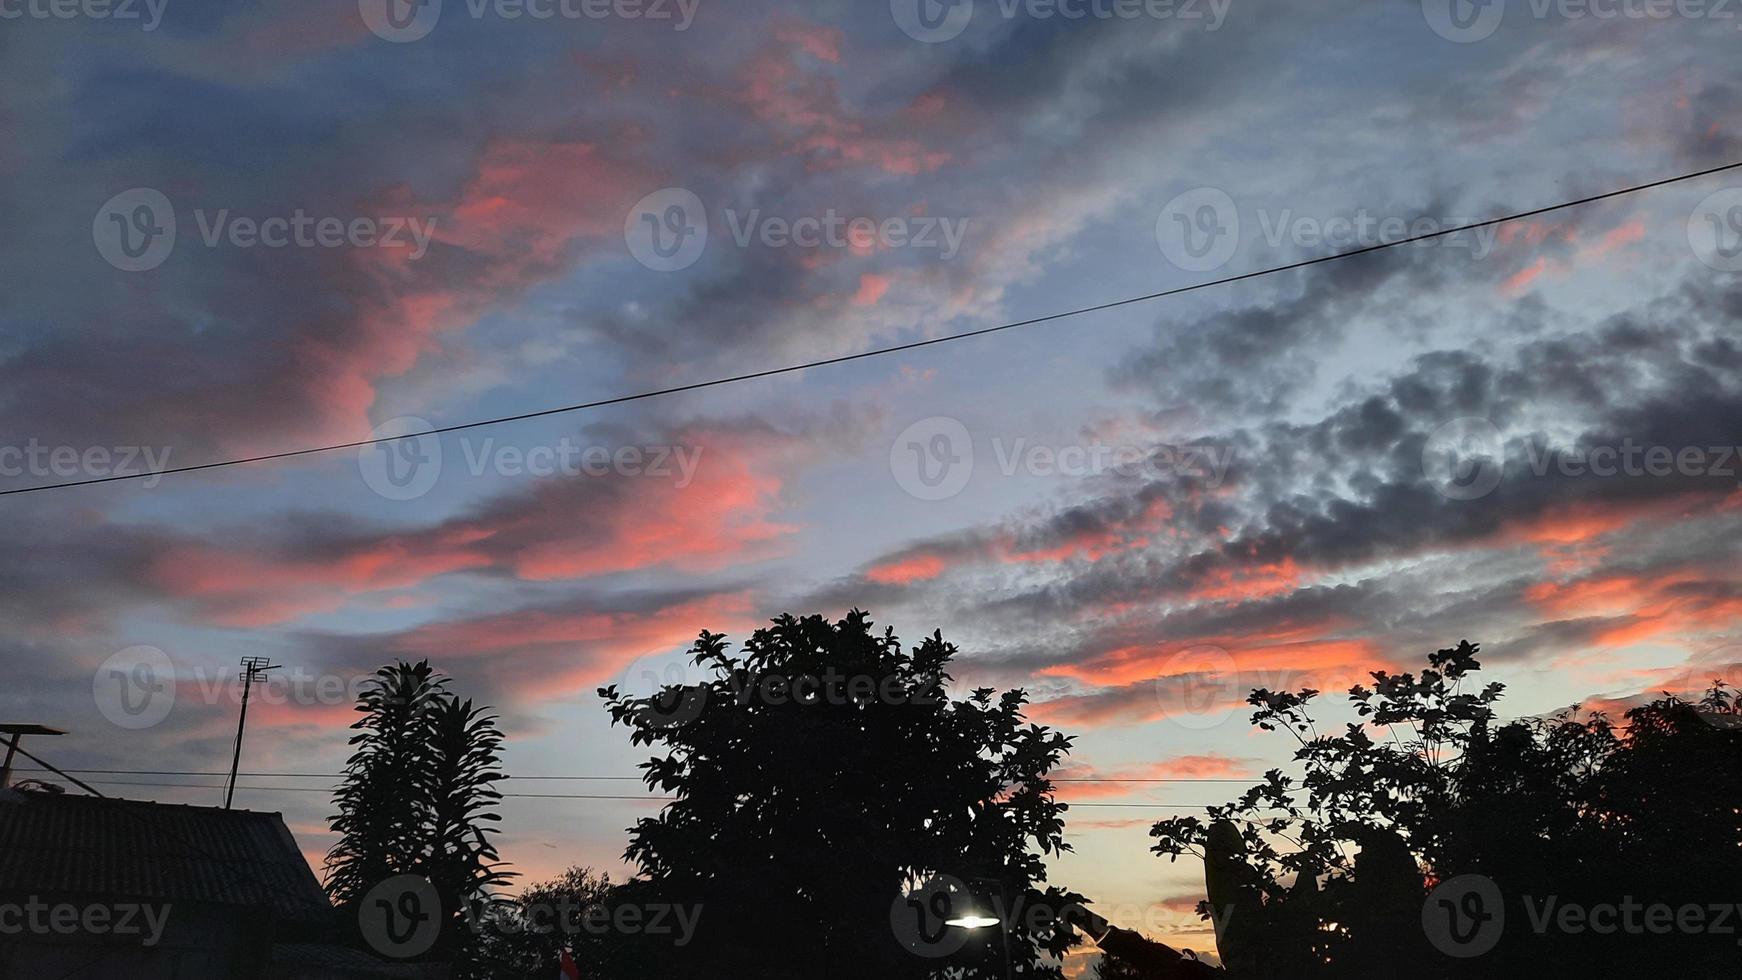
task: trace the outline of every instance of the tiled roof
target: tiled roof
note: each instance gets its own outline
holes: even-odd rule
[[[45,793],[0,791],[0,892],[96,895],[272,908],[282,918],[313,923],[331,916],[329,902],[279,814]]]

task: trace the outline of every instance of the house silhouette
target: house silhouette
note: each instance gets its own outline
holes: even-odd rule
[[[66,978],[301,980],[428,976],[339,944],[336,914],[280,814],[20,790],[0,790],[0,980]]]

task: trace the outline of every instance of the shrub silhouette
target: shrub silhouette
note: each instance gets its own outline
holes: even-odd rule
[[[466,912],[476,903],[490,901],[490,890],[513,877],[501,868],[492,840],[500,795],[493,787],[500,778],[498,752],[502,738],[492,715],[448,691],[448,681],[424,661],[382,667],[360,695],[350,744],[356,747],[335,798],[339,812],[329,820],[340,838],[326,857],[326,888],[353,923],[356,906],[377,884],[404,873],[424,877],[433,885],[445,923],[432,959],[465,958],[475,937],[466,926]]]
[[[1624,975],[1667,969],[1680,976],[1732,975],[1738,965],[1736,887],[1742,867],[1742,740],[1735,699],[1720,681],[1698,705],[1667,696],[1627,712],[1620,727],[1600,713],[1566,713],[1495,726],[1493,706],[1504,694],[1498,683],[1467,692],[1464,686],[1480,668],[1477,645],[1466,642],[1433,654],[1421,675],[1374,673],[1374,684],[1350,689],[1347,700],[1364,721],[1321,736],[1308,709],[1320,692],[1252,692],[1255,725],[1293,734],[1305,775],[1298,781],[1275,769],[1236,801],[1198,817],[1166,819],[1153,827],[1154,851],[1173,860],[1188,852],[1205,856],[1210,897],[1200,911],[1214,913],[1223,958],[1234,976],[1322,978]],[[1467,957],[1452,956],[1429,940],[1423,906],[1432,886],[1475,874],[1492,881],[1505,916],[1494,920],[1492,948]],[[1730,905],[1728,932],[1642,926],[1610,932],[1559,924],[1557,908],[1615,906],[1623,915],[1626,903],[1680,909]],[[1429,916],[1455,912],[1426,904]]]

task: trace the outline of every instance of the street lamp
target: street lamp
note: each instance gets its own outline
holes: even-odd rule
[[[1012,957],[1008,922],[1003,919],[970,913],[944,921],[945,926],[971,931],[1000,926],[1005,962],[1005,980],[1012,980],[1013,974]],[[1005,899],[1006,894],[1004,882],[999,878],[970,876],[967,880],[979,883],[990,883],[997,886],[998,903],[997,910],[1006,916],[1010,914],[1009,904]]]

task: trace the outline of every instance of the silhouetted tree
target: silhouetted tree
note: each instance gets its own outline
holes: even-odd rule
[[[329,820],[340,837],[326,860],[327,890],[336,903],[350,912],[376,884],[404,873],[424,877],[433,884],[445,922],[435,956],[461,958],[476,936],[467,927],[467,915],[475,904],[491,902],[490,889],[513,877],[500,867],[492,836],[500,794],[492,787],[501,778],[498,753],[502,737],[493,716],[448,692],[447,681],[426,662],[402,663],[381,668],[360,696],[350,744],[356,748],[335,798],[339,812]]]
[[[1071,738],[1023,721],[1024,693],[981,689],[954,699],[943,689],[956,649],[935,633],[908,653],[890,630],[874,633],[869,616],[856,610],[840,621],[784,616],[750,636],[740,656],[729,655],[725,636],[704,632],[691,651],[707,679],[637,699],[602,688],[614,722],[629,726],[633,745],[661,745],[668,753],[643,765],[649,787],[676,797],[660,814],[635,825],[627,855],[642,871],[624,893],[703,907],[696,940],[683,950],[643,937],[647,974],[668,977],[852,977],[1005,976],[1020,977],[1058,977],[1043,960],[1075,942],[1050,916],[1081,897],[1046,886],[1045,856],[1063,853],[1063,804],[1056,801],[1048,774],[1069,750]],[[923,935],[928,910],[978,911],[1003,921],[999,927]],[[905,905],[914,887],[939,874],[957,883],[924,891],[923,907]]]
[[[605,930],[589,925],[587,916],[595,910],[608,909],[614,887],[609,877],[581,867],[571,867],[555,879],[530,886],[510,902],[500,903],[489,909],[479,924],[481,938],[469,973],[480,980],[543,980],[557,976],[561,952],[568,948],[585,978],[597,977],[613,954]]]
[[[1148,980],[1147,975],[1140,969],[1120,959],[1104,955],[1097,962],[1094,968],[1093,980]]]
[[[1679,976],[1713,976],[1740,964],[1734,935],[1566,930],[1543,917],[1564,906],[1733,904],[1742,861],[1742,734],[1731,726],[1736,704],[1721,683],[1697,706],[1669,696],[1627,712],[1625,726],[1615,727],[1602,713],[1574,713],[1493,726],[1501,684],[1465,693],[1464,684],[1480,668],[1474,643],[1434,653],[1421,675],[1376,672],[1373,687],[1352,687],[1348,700],[1363,721],[1321,736],[1308,710],[1318,691],[1252,692],[1255,725],[1294,734],[1305,775],[1298,781],[1274,770],[1233,804],[1209,809],[1210,821],[1179,817],[1154,825],[1155,851],[1174,859],[1188,852],[1205,856],[1210,897],[1200,910],[1215,919],[1223,960],[1235,976],[1320,978],[1630,975],[1666,969]],[[1459,910],[1423,907],[1431,887],[1467,874],[1490,879],[1504,908],[1504,924],[1494,918],[1492,949],[1465,959],[1448,956],[1429,942],[1424,917]]]

